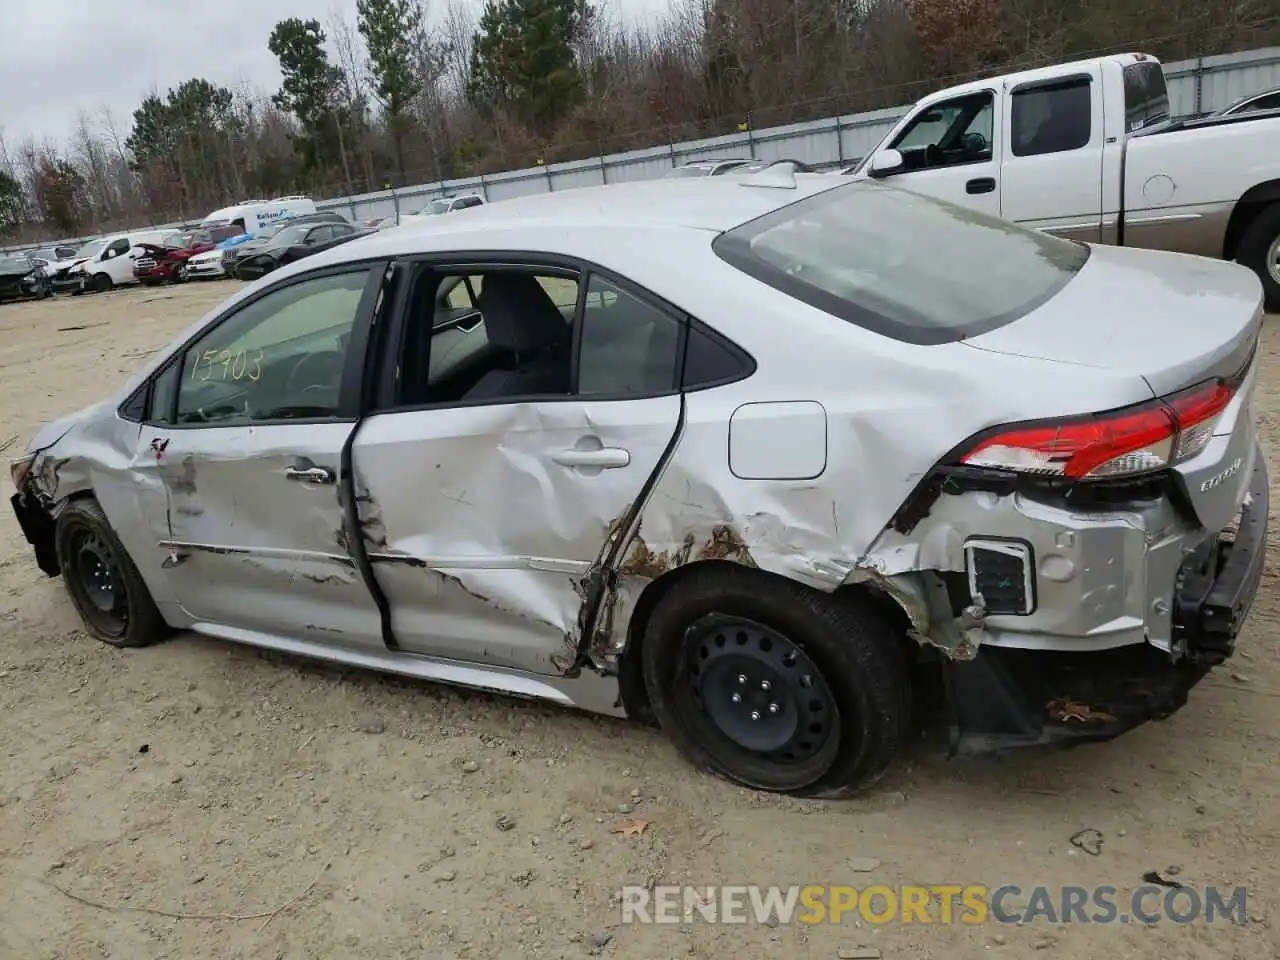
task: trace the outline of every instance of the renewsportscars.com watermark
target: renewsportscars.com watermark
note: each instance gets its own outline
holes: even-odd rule
[[[778,886],[625,886],[619,891],[622,923],[689,923],[695,921],[729,924],[836,924],[857,920],[870,924],[1014,924],[1047,923],[1126,924],[1247,922],[1246,888],[1141,886],[1124,895],[1111,886],[1028,887],[938,884],[858,887],[834,885]]]

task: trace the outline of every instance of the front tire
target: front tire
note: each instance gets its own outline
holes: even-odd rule
[[[113,286],[113,282],[110,276],[104,273],[94,274],[91,283],[92,289],[96,292],[105,292],[110,290]]]
[[[55,539],[58,561],[65,587],[89,633],[102,642],[121,648],[148,646],[165,638],[169,631],[141,576],[96,500],[81,499],[70,502],[56,520]]]
[[[678,748],[694,765],[747,787],[802,796],[836,797],[869,785],[885,773],[906,733],[910,707],[910,678],[893,623],[877,609],[816,591],[757,570],[718,563],[689,573],[661,596],[646,625],[641,653],[643,677],[654,715]]]
[[[1237,261],[1253,270],[1261,279],[1268,308],[1280,310],[1280,202],[1265,208],[1250,224],[1241,237],[1237,253]]]

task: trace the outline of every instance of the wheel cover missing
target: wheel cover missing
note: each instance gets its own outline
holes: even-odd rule
[[[755,622],[737,618],[707,617],[694,624],[687,633],[690,680],[697,704],[720,732],[738,746],[778,764],[792,764],[805,761],[819,753],[835,733],[837,714],[830,690],[815,665],[802,650],[778,632]]]

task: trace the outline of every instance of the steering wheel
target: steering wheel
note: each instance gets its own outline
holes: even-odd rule
[[[293,366],[286,380],[285,389],[288,394],[295,395],[308,391],[325,390],[334,390],[341,379],[343,364],[342,354],[335,351],[305,354]]]

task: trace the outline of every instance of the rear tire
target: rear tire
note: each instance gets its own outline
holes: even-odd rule
[[[1249,225],[1241,237],[1237,252],[1237,261],[1253,270],[1261,279],[1268,308],[1273,310],[1280,309],[1280,202],[1266,207]]]
[[[64,584],[88,632],[98,640],[120,648],[149,646],[165,638],[170,632],[136,567],[116,535],[97,501],[92,499],[72,500],[57,518],[55,533],[56,552]]]
[[[717,564],[689,572],[659,599],[646,625],[641,653],[643,677],[654,715],[680,751],[696,766],[748,787],[802,796],[837,797],[874,783],[886,771],[907,731],[911,707],[909,674],[893,623],[876,609],[749,568]]]

